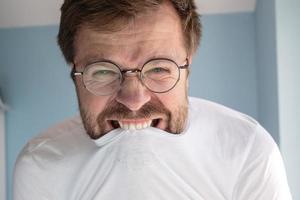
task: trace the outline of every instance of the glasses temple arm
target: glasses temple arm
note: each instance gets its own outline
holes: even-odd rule
[[[185,65],[181,66],[178,67],[181,69],[185,69],[189,68],[190,63],[189,62],[188,58],[186,58],[186,62],[187,62]]]
[[[71,71],[70,75],[73,80],[74,80],[76,75],[77,76],[83,75],[83,72],[77,72],[75,68],[75,65],[74,65]]]

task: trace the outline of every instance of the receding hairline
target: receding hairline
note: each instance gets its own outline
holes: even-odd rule
[[[174,11],[174,14],[179,18],[181,26],[181,32],[183,33],[185,46],[190,55],[194,54],[200,42],[201,34],[201,23],[196,10],[195,2],[192,0],[140,0],[132,2],[131,0],[114,0],[110,1],[104,0],[92,0],[84,1],[66,0],[61,8],[62,12],[58,37],[58,43],[67,62],[71,63],[74,57],[74,41],[80,27],[88,27],[103,32],[112,32],[119,31],[127,27],[130,22],[137,17],[144,14],[149,13],[153,14],[156,9],[164,6],[161,5],[170,4]]]
[[[148,8],[142,12],[139,12],[135,15],[129,16],[131,15],[121,17],[117,17],[112,19],[109,22],[102,19],[101,20],[97,19],[84,22],[79,26],[78,31],[82,28],[88,28],[92,30],[97,31],[101,33],[110,33],[122,31],[128,27],[129,26],[135,24],[136,20],[137,22],[139,18],[147,19],[148,17],[152,17],[154,13],[156,13],[160,12],[166,14],[167,14],[165,8],[168,8],[169,13],[172,13],[173,16],[176,17],[179,23],[181,22],[180,18],[177,12],[174,7],[169,0],[163,0],[161,4],[153,5],[154,6]]]
[[[108,45],[114,41],[118,42],[118,40],[124,37],[129,40],[121,40],[122,44],[126,45],[132,41],[136,42],[139,40],[130,39],[136,37],[141,38],[147,31],[150,40],[155,39],[167,39],[164,34],[160,35],[163,37],[155,36],[154,35],[161,30],[162,33],[166,32],[170,33],[170,37],[175,37],[179,39],[181,45],[185,48],[184,34],[181,27],[182,27],[180,19],[178,15],[172,5],[165,5],[169,7],[166,8],[163,6],[156,10],[157,14],[153,18],[153,12],[148,12],[146,15],[145,13],[134,18],[127,24],[122,24],[122,27],[117,30],[109,31],[105,29],[103,30],[98,30],[97,27],[89,27],[86,25],[81,27],[76,35],[74,42],[74,61],[81,61],[85,59],[77,56],[82,55],[81,47],[82,41],[88,41],[83,46],[89,46],[97,48],[103,45],[103,46]],[[147,23],[153,22],[155,27],[145,25],[145,19]],[[173,25],[165,29],[163,29],[167,23]],[[99,43],[95,40],[91,38],[97,37]],[[89,41],[96,41],[95,43],[89,43]],[[161,24],[162,20],[166,23]],[[151,37],[152,32],[155,34]],[[139,27],[142,27],[139,32]],[[137,27],[131,27],[135,25]],[[79,57],[79,60],[75,59]],[[188,50],[186,53],[189,54]],[[145,41],[144,37],[143,42]],[[158,29],[156,25],[158,25]]]

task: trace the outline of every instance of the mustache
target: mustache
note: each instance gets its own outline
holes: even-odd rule
[[[148,102],[144,105],[138,110],[137,111],[133,111],[128,108],[124,105],[114,100],[99,114],[98,118],[98,122],[104,121],[104,120],[108,118],[111,119],[120,119],[124,118],[128,119],[145,118],[149,118],[153,115],[163,115],[169,119],[171,115],[171,112],[158,100],[152,100]]]

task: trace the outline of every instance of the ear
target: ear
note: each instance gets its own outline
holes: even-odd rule
[[[189,65],[191,65],[193,57],[192,55],[188,55],[187,57],[189,62]]]
[[[187,76],[187,80],[188,82],[188,78],[191,70],[191,65],[193,56],[191,55],[189,55],[187,56],[189,68],[188,66],[187,70],[187,75],[186,78]]]
[[[74,74],[75,70],[75,66],[73,63],[71,66],[70,76],[74,83],[75,83],[75,78]]]
[[[70,70],[70,76],[73,81],[73,82],[75,85],[76,87],[78,84],[78,82],[80,78],[77,76],[75,76],[75,72],[77,72],[76,69],[76,64],[73,62],[69,64],[70,68],[71,72]]]

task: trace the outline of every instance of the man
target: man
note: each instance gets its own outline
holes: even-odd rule
[[[287,200],[291,199],[282,161],[279,151],[272,139],[258,123],[249,117],[214,103],[194,98],[187,98],[189,68],[200,39],[201,26],[192,0],[111,0],[65,0],[63,6],[58,41],[66,60],[72,67],[72,76],[77,92],[81,117],[76,117],[50,129],[28,143],[21,153],[16,164],[14,180],[14,199],[49,199],[53,200],[126,199],[131,200],[152,199],[188,199],[203,200],[236,199]]]

